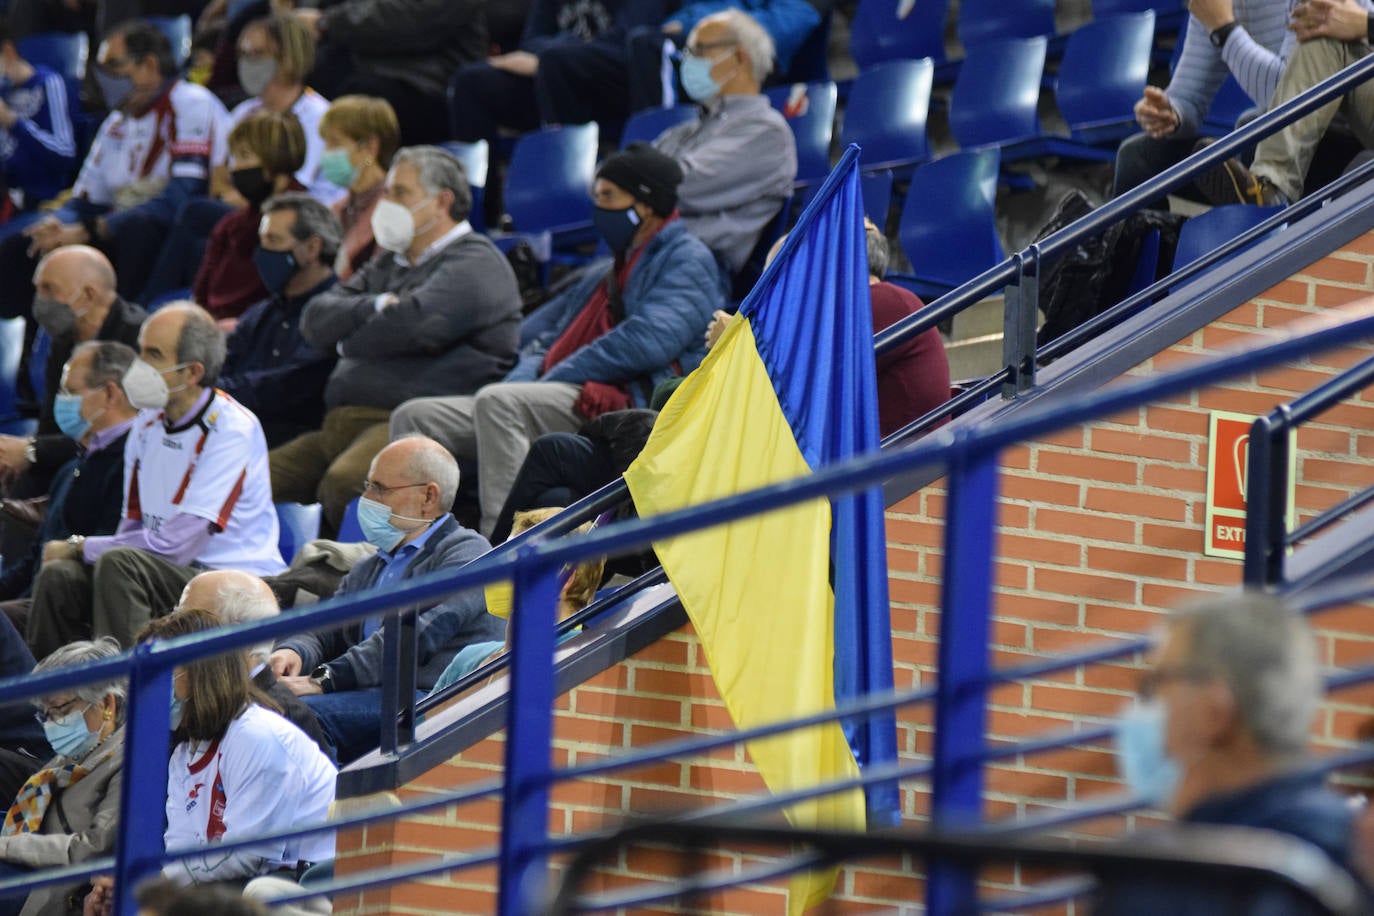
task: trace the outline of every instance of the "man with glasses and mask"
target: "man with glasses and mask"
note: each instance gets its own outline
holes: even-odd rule
[[[417,436],[400,439],[379,451],[366,476],[357,518],[367,539],[379,552],[354,566],[341,582],[335,597],[353,595],[470,562],[490,549],[486,539],[458,523],[449,512],[459,481],[459,468],[453,456],[434,440]],[[333,631],[307,633],[279,641],[269,663],[281,681],[312,708],[336,751],[341,767],[378,745],[384,640],[380,614]],[[462,592],[419,610],[416,621],[416,680],[421,692],[432,688],[455,655],[468,644],[503,639],[505,622],[487,613],[481,589]]]
[[[321,427],[325,386],[335,362],[335,352],[318,350],[301,334],[301,314],[308,301],[337,284],[333,266],[342,240],[342,228],[331,210],[307,194],[298,192],[273,196],[263,205],[258,248],[253,258],[256,272],[271,296],[249,307],[239,318],[234,331],[228,336],[226,361],[218,386],[257,415],[270,449]]]
[[[182,203],[206,193],[211,166],[225,161],[228,113],[212,92],[177,77],[177,65],[166,35],[147,22],[133,20],[114,27],[100,46],[93,74],[110,111],[100,128],[80,172],[68,204],[0,245],[0,315],[7,317],[26,315],[33,292],[29,280],[34,259],[67,244],[90,244],[108,252],[117,270],[121,293],[132,297],[144,288],[167,230]]]
[[[1325,774],[1308,769],[1309,732],[1322,698],[1322,677],[1314,634],[1301,614],[1271,596],[1252,593],[1209,597],[1173,612],[1140,690],[1141,700],[1122,719],[1117,743],[1123,777],[1142,802],[1168,810],[1182,824],[1262,828],[1298,837],[1314,845],[1338,864],[1348,863],[1355,812],[1348,800],[1325,787]],[[1118,914],[1300,913],[1309,911],[1269,890],[1251,888],[1239,891],[1191,882],[1168,883],[1142,878],[1112,880],[1102,890],[1095,912]],[[1167,833],[1133,835],[1132,844],[1169,843]]]
[[[256,416],[214,386],[224,361],[224,337],[211,316],[198,306],[188,302],[167,305],[147,320],[140,335],[140,357],[123,377],[122,387],[130,403],[140,410],[125,450],[123,514],[115,535],[96,537],[73,536],[49,554],[35,584],[30,625],[54,625],[47,622],[60,617],[70,633],[89,626],[95,636],[112,636],[127,648],[147,622],[171,609],[189,579],[204,569],[238,569],[264,577],[285,569],[277,548],[279,528],[268,484],[266,443]]]
[[[412,397],[469,394],[504,375],[514,362],[520,334],[521,303],[513,271],[504,256],[486,237],[473,232],[467,218],[473,200],[465,171],[458,159],[435,147],[410,147],[399,150],[387,175],[384,194],[372,214],[372,228],[381,252],[346,282],[313,296],[300,316],[304,338],[319,350],[340,356],[324,390],[325,413],[320,427],[271,451],[272,490],[276,500],[323,504],[325,537],[337,531],[349,501],[356,497],[371,461],[387,442],[391,410]]]
[[[498,384],[485,386],[474,396],[423,398],[407,402],[394,412],[390,423],[393,438],[415,432],[435,438],[461,459],[477,460],[483,532],[492,532],[532,440],[548,432],[576,432],[586,420],[632,406],[646,407],[656,383],[692,371],[705,355],[704,332],[721,299],[711,252],[678,219],[677,190],[683,172],[672,159],[638,142],[602,162],[592,187],[593,221],[615,257],[588,265],[578,282],[525,318],[520,335],[525,342],[516,367]]]

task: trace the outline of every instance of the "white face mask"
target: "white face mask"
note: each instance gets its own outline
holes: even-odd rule
[[[140,358],[134,361],[123,377],[122,386],[131,405],[140,410],[146,409],[159,410],[166,406],[170,393],[184,389],[185,384],[169,389],[164,378],[164,373],[184,368],[190,364],[184,363],[160,371]]]
[[[402,254],[408,251],[417,234],[427,230],[433,221],[417,230],[414,219],[414,210],[433,198],[426,198],[410,208],[389,199],[384,198],[379,200],[371,215],[371,224],[376,242],[382,248],[393,253]]]

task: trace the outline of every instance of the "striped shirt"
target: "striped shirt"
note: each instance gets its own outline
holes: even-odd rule
[[[53,196],[67,185],[75,165],[76,148],[66,83],[60,75],[44,67],[35,66],[33,75],[22,84],[12,84],[0,78],[0,98],[19,118],[11,129],[0,127],[0,168],[9,186],[24,192],[26,207]]]

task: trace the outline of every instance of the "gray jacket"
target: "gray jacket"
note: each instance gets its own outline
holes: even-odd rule
[[[90,772],[76,783],[56,792],[37,832],[0,837],[0,861],[32,869],[53,868],[74,865],[110,853],[114,846],[120,806],[123,757],[123,730],[122,725],[88,755],[87,764],[95,763]],[[43,886],[30,892],[20,916],[53,916],[82,913],[82,897],[76,896],[74,907],[68,908],[68,897],[82,894],[86,881]],[[59,757],[44,765],[51,766],[61,762]]]
[[[470,394],[487,383],[500,380],[514,363],[520,334],[521,304],[516,280],[507,260],[486,237],[471,232],[451,242],[414,267],[401,265],[394,254],[383,251],[349,280],[312,298],[301,314],[301,331],[306,340],[322,352],[338,352],[341,357],[329,378],[325,393],[326,407],[363,406],[390,409],[413,397]],[[378,312],[375,304],[379,294],[395,293],[401,301]]]
[[[470,643],[505,639],[506,622],[487,613],[481,589],[460,593],[420,611],[417,617],[417,685],[423,690],[431,689],[457,652]],[[326,662],[337,691],[380,686],[382,677],[383,629],[363,640],[361,622],[338,630],[303,634],[277,642],[277,647],[294,650],[302,659],[302,671],[307,674]],[[478,533],[460,525],[452,516],[446,516],[442,524],[427,540],[402,574],[403,581],[438,570],[459,568],[490,550],[489,542]],[[375,555],[359,562],[341,581],[335,597],[359,593],[371,589],[385,567],[383,559]]]

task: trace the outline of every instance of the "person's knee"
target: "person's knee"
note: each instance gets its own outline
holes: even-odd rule
[[[322,479],[317,490],[317,499],[331,519],[340,518],[344,509],[353,498],[361,494],[366,468],[360,469],[348,462],[336,461],[330,467]]]
[[[87,574],[85,565],[79,561],[68,559],[50,560],[43,564],[35,581],[35,594],[50,588],[59,587],[63,584],[70,582],[83,580]]]
[[[93,579],[97,587],[104,581],[114,577],[124,579],[132,575],[143,559],[144,551],[133,547],[114,547],[102,553],[93,566]]]
[[[404,436],[423,432],[426,425],[423,420],[424,412],[421,399],[413,399],[404,402],[392,411],[389,422],[389,436],[394,440]]]

